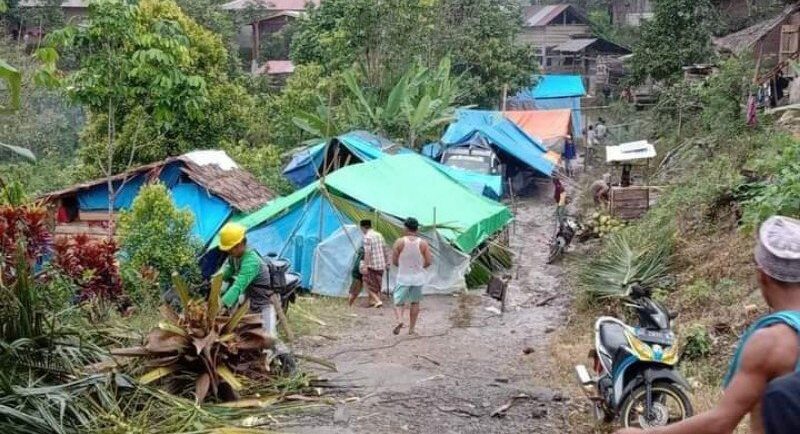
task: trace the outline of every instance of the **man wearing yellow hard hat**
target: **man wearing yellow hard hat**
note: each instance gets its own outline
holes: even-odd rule
[[[250,300],[250,311],[262,313],[264,327],[271,335],[276,336],[276,314],[269,297],[270,291],[270,275],[268,266],[254,250],[247,247],[246,228],[238,223],[227,223],[221,228],[219,236],[219,250],[228,253],[228,258],[219,272],[229,285],[222,297],[222,303],[227,307],[232,307],[246,298]]]

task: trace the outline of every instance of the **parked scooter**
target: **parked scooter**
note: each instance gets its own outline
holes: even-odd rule
[[[560,223],[556,233],[550,243],[550,248],[547,263],[551,264],[560,257],[570,244],[576,233],[578,232],[580,225],[576,219],[570,216],[565,216]]]
[[[290,304],[296,302],[296,294],[301,282],[301,276],[296,273],[288,271],[292,264],[287,259],[278,257],[277,254],[272,253],[267,255],[266,261],[270,274],[271,291],[280,295],[281,301],[281,307],[284,313],[287,314]]]
[[[692,416],[693,412],[692,405],[686,393],[690,386],[676,369],[680,355],[675,336],[671,329],[671,322],[675,317],[662,304],[651,299],[651,290],[634,283],[628,290],[628,306],[634,308],[638,315],[639,323],[636,327],[628,325],[614,317],[599,317],[595,325],[595,349],[589,352],[595,375],[591,376],[584,364],[575,367],[582,388],[592,402],[595,416],[609,423],[617,418],[626,427],[648,428],[668,425]]]

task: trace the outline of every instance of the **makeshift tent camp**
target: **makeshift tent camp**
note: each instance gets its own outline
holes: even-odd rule
[[[537,77],[537,82],[534,87],[522,91],[512,98],[510,105],[520,107],[534,107],[538,109],[570,109],[572,113],[572,135],[580,138],[582,129],[581,112],[581,99],[586,93],[581,77],[577,75],[542,75]]]
[[[241,169],[223,151],[205,150],[190,153],[155,163],[137,167],[119,175],[114,176],[112,180],[116,194],[113,207],[115,212],[130,208],[141,187],[147,183],[156,180],[164,183],[171,193],[176,206],[191,211],[194,217],[193,233],[205,245],[211,240],[225,221],[235,213],[250,212],[262,206],[273,197],[272,193],[247,172]],[[43,195],[45,200],[60,207],[69,206],[78,207],[72,220],[59,222],[56,227],[55,235],[82,233],[101,236],[107,234],[107,214],[109,195],[106,179],[98,179]]]
[[[540,141],[533,137],[498,111],[474,110],[461,109],[456,112],[456,121],[449,125],[442,138],[441,142],[445,148],[460,146],[489,146],[499,153],[507,166],[507,170],[515,171],[519,168],[528,168],[546,176],[551,176],[556,163],[547,157],[547,151]]]
[[[437,233],[445,240],[463,252],[471,252],[488,238],[502,229],[512,218],[506,206],[474,194],[449,178],[425,161],[425,157],[413,154],[384,157],[371,161],[342,168],[315,182],[287,197],[276,199],[260,210],[236,220],[247,228],[248,243],[262,255],[275,253],[290,260],[295,271],[301,274],[304,288],[312,287],[315,257],[319,244],[347,225],[366,217],[380,221],[379,229],[392,229],[396,233],[400,219],[415,216],[423,226],[438,226]],[[349,275],[349,267],[338,271]],[[440,281],[450,281],[445,276]]]
[[[384,157],[388,155],[414,153],[408,149],[394,144],[388,140],[363,131],[355,131],[333,139],[327,147],[324,143],[296,153],[283,172],[286,177],[298,187],[304,187],[317,179],[323,172],[327,173],[344,166]],[[428,160],[430,164],[456,181],[469,188],[476,193],[497,200],[502,197],[503,192],[501,176],[489,175],[470,172],[442,165],[432,160]],[[322,168],[327,164],[327,171]]]

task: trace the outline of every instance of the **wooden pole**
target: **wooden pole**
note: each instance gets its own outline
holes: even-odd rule
[[[507,101],[508,84],[504,84],[503,86],[502,101],[501,105],[502,111],[506,111]]]
[[[280,295],[273,293],[270,297],[271,302],[276,311],[279,321],[283,328],[286,334],[287,340],[291,344],[294,340],[294,335],[290,327],[286,316],[282,308],[282,305]]]

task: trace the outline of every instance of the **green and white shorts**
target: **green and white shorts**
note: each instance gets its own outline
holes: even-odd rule
[[[402,306],[408,303],[409,304],[419,303],[422,298],[422,286],[418,286],[398,285],[393,293],[393,301],[396,306]]]

